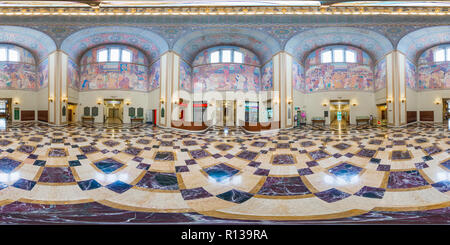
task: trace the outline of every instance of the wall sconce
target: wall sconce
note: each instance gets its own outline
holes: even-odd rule
[[[160,98],[160,103],[164,104],[164,98]]]
[[[293,100],[292,102],[292,99],[288,99],[287,102],[289,105],[292,104]]]
[[[131,103],[130,101],[129,101],[127,101],[125,102],[128,107]]]
[[[402,97],[404,98],[401,98],[401,102],[404,103],[406,102],[406,98]]]
[[[49,97],[49,101],[52,102],[54,101],[54,98],[53,97]]]
[[[279,104],[278,98],[274,98],[273,103],[275,104]]]
[[[392,99],[390,98],[388,98],[387,101],[388,103],[392,103]]]
[[[62,100],[63,103],[66,103],[68,99],[67,97],[63,97]]]
[[[439,100],[441,99],[436,99],[434,103],[437,105],[439,105],[441,101]]]
[[[356,106],[357,106],[357,103],[354,103],[351,105]]]
[[[97,100],[97,104],[99,105],[103,102],[101,100]]]
[[[327,103],[323,103],[322,106],[326,107],[327,105]]]
[[[18,101],[14,101],[15,106],[16,105],[20,104],[20,102]]]

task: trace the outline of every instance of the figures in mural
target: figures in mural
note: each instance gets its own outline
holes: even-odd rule
[[[181,60],[180,63],[180,89],[186,90],[187,91],[191,91],[192,89],[191,82],[191,78],[192,74],[191,73],[191,69],[187,63]]]
[[[382,60],[378,62],[375,68],[375,81],[374,83],[375,91],[382,89],[386,87],[386,60],[384,57]]]
[[[303,69],[301,65],[297,62],[294,59],[292,66],[292,70],[293,88],[300,91],[304,91],[304,84]]]
[[[273,85],[273,80],[272,82],[273,76],[273,64],[271,60],[270,62],[269,62],[263,66],[262,70],[263,70],[262,74],[261,83],[261,90],[265,91],[268,90],[272,89]]]
[[[437,49],[446,47],[446,45],[442,46],[437,46],[427,50],[421,55],[418,61],[418,70],[417,68],[418,75],[417,88],[418,90],[433,89],[446,89],[450,88],[450,61],[438,62],[434,62],[433,54],[435,53]]]
[[[351,89],[367,91],[373,90],[373,73],[370,67],[366,65],[356,64],[323,64],[315,66],[309,68],[306,72],[305,89],[309,92],[314,92],[324,90],[353,90]]]
[[[260,70],[259,67],[242,65],[240,64],[215,64],[213,65],[207,65],[195,67],[193,70],[193,78],[192,76],[193,89],[195,92],[204,91],[232,91],[237,90],[250,91],[259,91]]]
[[[413,63],[406,59],[405,70],[405,80],[407,87],[411,88],[412,89],[416,89],[416,81],[415,76],[416,72],[415,70],[415,66]]]

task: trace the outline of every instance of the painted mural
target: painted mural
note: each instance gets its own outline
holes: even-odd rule
[[[14,45],[8,44],[1,44],[0,48],[12,49],[18,52],[19,62],[15,62],[5,61],[0,62],[0,89],[13,89],[34,90],[38,89],[38,79],[36,71],[35,59],[31,53],[25,49]]]
[[[271,60],[265,64],[262,68],[261,82],[261,86],[260,87],[262,91],[272,90],[273,86],[273,61]]]
[[[81,90],[84,91],[89,90],[104,89],[108,90],[109,89],[147,91],[148,89],[148,69],[146,66],[127,63],[110,62],[106,63],[90,64],[81,67],[80,75],[81,81]]]
[[[80,90],[82,91],[99,89],[100,90],[123,90],[148,91],[149,85],[148,74],[149,76],[148,62],[144,54],[135,48],[123,45],[102,45],[88,51],[84,54],[80,61]],[[132,63],[116,62],[107,62],[97,63],[97,52],[103,48],[122,48],[131,51],[132,55]]]
[[[335,90],[348,90],[369,91],[373,91],[373,73],[370,66],[358,64],[347,64],[343,63],[341,64],[325,64],[313,66],[306,71],[305,90],[308,92],[326,91]]]
[[[305,81],[304,76],[304,72],[303,68],[300,63],[299,63],[294,59],[293,58],[292,67],[292,74],[293,88],[296,90],[304,92],[305,85],[304,83]]]
[[[188,91],[192,91],[192,70],[190,66],[185,61],[181,60],[180,61],[180,89]]]
[[[160,60],[157,61],[151,65],[149,73],[149,90],[153,90],[159,88],[160,86]]]
[[[69,87],[76,90],[80,90],[80,82],[77,66],[71,59],[68,59],[67,70],[67,78]]]
[[[415,90],[417,89],[416,78],[416,68],[414,64],[407,59],[406,58],[405,65],[405,82],[407,87]]]
[[[44,88],[48,87],[48,77],[49,73],[48,62],[48,58],[47,58],[38,65],[38,74],[39,78],[38,89]]]
[[[386,60],[384,57],[383,59],[379,61],[375,67],[375,76],[374,87],[375,91],[382,90],[380,89],[386,88]]]
[[[448,45],[442,45],[426,50],[420,57],[418,61],[418,70],[417,68],[418,75],[417,88],[418,90],[439,89],[450,89],[450,61],[440,62],[434,62],[433,54],[437,49],[443,47],[448,47]]]
[[[258,67],[239,64],[209,64],[211,65],[206,65],[194,67],[192,79],[193,89],[194,92],[216,91],[234,91],[238,90],[243,91],[259,91],[260,87],[260,68]]]
[[[19,63],[0,62],[0,89],[16,89],[33,90],[37,89],[37,80],[36,71],[35,65]]]
[[[196,57],[193,62],[193,66],[208,64],[210,63],[209,60],[210,54],[215,51],[217,51],[221,49],[230,49],[234,51],[238,51],[242,53],[243,55],[243,64],[259,66],[260,63],[258,58],[255,54],[250,51],[246,49],[234,46],[218,46],[211,48],[201,51]]]

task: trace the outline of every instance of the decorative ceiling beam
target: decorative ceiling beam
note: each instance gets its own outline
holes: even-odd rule
[[[336,7],[332,6],[320,7],[299,7],[285,6],[269,7],[265,6],[249,7],[224,7],[220,6],[216,7],[154,7],[142,8],[104,7],[98,8],[98,5],[91,5],[94,7],[57,7],[53,8],[31,7],[4,7],[0,8],[0,15],[93,15],[97,16],[120,15],[450,15],[449,7],[348,7]]]

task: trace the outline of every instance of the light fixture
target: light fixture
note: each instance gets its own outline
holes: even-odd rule
[[[67,102],[67,97],[62,97],[62,101],[63,103]]]
[[[97,100],[97,104],[100,105],[102,103],[101,100]]]
[[[325,103],[321,104],[325,107],[327,106],[327,103]]]
[[[406,102],[406,98],[404,96],[402,99],[401,97],[401,102],[404,103]]]
[[[437,105],[439,105],[441,101],[439,100],[441,99],[436,99],[434,103]]]
[[[164,98],[160,98],[160,103],[164,104]]]
[[[392,103],[392,99],[390,98],[388,98],[387,101],[388,103]]]
[[[287,102],[289,105],[292,104],[293,100],[292,102],[292,99],[288,99]]]
[[[53,97],[49,97],[49,101],[52,102],[54,101],[54,98]]]
[[[20,104],[20,102],[16,100],[17,101],[14,101],[15,106],[16,105]]]
[[[128,100],[127,102],[126,100],[126,104],[128,107],[131,103],[132,102]]]
[[[358,104],[356,103],[351,104],[354,106],[355,106]]]

